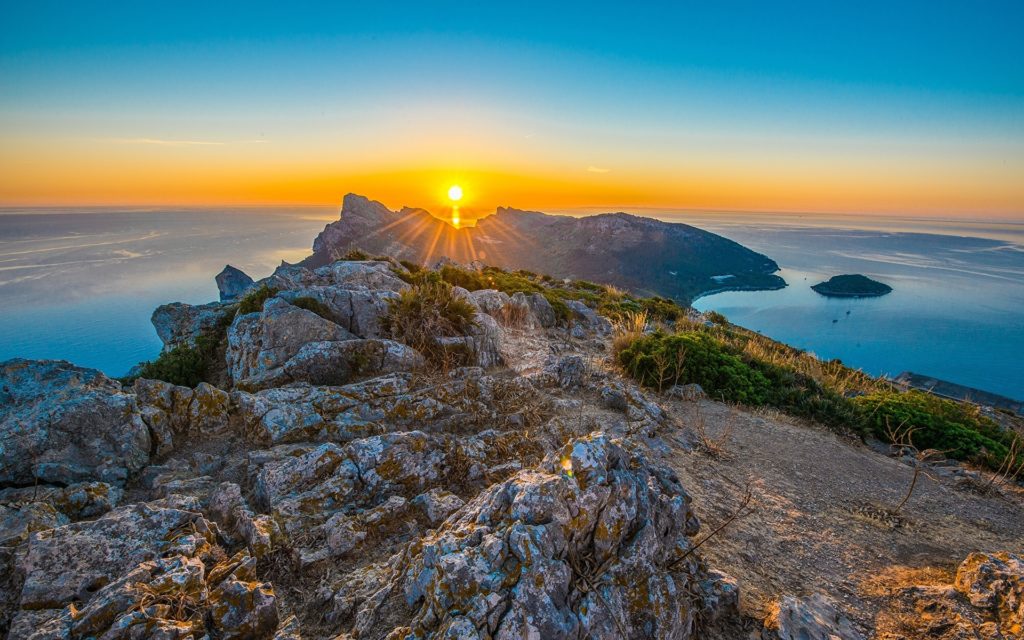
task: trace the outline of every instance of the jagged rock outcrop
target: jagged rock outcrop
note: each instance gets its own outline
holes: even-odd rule
[[[879,635],[887,640],[901,634],[945,640],[958,640],[964,638],[981,638],[985,640],[1009,640],[1024,637],[1024,556],[1018,553],[1001,552],[997,553],[973,553],[967,556],[957,569],[950,584],[911,585],[898,589],[878,617]]]
[[[275,381],[284,373],[279,370],[309,342],[341,341],[355,338],[349,331],[311,311],[294,306],[281,298],[275,297],[265,301],[262,311],[238,316],[228,330],[227,366],[235,386],[260,387],[273,386]]]
[[[217,302],[200,305],[194,305],[178,302],[160,305],[152,314],[151,321],[164,346],[165,351],[180,345],[193,345],[198,337],[216,333],[218,327],[227,323],[234,311],[233,307]]]
[[[415,614],[407,624],[393,629],[388,638],[458,637],[463,638],[690,638],[699,619],[712,613],[700,595],[699,583],[709,577],[697,558],[688,555],[699,524],[690,507],[690,498],[670,471],[652,466],[605,435],[597,434],[569,443],[559,454],[547,457],[536,470],[523,471],[482,493],[411,549],[413,556],[403,563],[387,589]],[[389,601],[368,601],[357,616],[356,635],[371,634]]]
[[[148,462],[152,443],[151,436],[132,395],[123,392],[120,384],[97,371],[76,366],[64,361],[39,361],[16,359],[0,363],[0,486],[28,485],[38,482],[68,485],[83,481],[96,480],[120,485]]]
[[[239,298],[255,285],[254,280],[242,271],[230,265],[226,265],[224,268],[215,278],[218,289],[221,302],[229,302]]]
[[[185,498],[121,507],[94,521],[69,524],[33,534],[17,567],[22,580],[17,614],[11,624],[10,637],[23,638],[99,637],[108,638],[199,638],[213,631],[222,638],[271,638],[277,629],[279,619],[273,586],[257,580],[255,560],[243,551],[228,559],[217,543],[216,527],[196,512],[197,505]]]

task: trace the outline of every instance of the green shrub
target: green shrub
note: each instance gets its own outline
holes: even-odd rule
[[[708,320],[714,324],[722,326],[726,326],[729,324],[727,319],[725,315],[713,310],[705,312],[705,315]]]
[[[912,443],[919,449],[936,449],[951,457],[997,468],[1006,458],[1013,436],[992,420],[978,413],[975,407],[945,399],[917,390],[905,392],[883,391],[855,398],[853,401],[861,412],[868,428],[878,437],[887,439],[890,430],[912,430]]]
[[[662,389],[673,384],[698,383],[711,396],[725,400],[757,405],[768,402],[771,390],[770,381],[761,373],[748,365],[735,353],[730,352],[725,346],[709,335],[697,331],[669,335],[660,332],[641,336],[620,351],[618,358],[621,366],[642,384]]]
[[[417,263],[407,260],[399,260],[400,264],[406,268],[411,274],[420,273],[424,268],[423,266]]]
[[[328,306],[316,298],[305,296],[294,298],[290,303],[294,306],[308,310],[327,320],[334,321],[333,314]]]
[[[160,380],[181,386],[194,387],[208,379],[208,374],[216,357],[218,342],[214,336],[200,336],[195,341],[195,346],[180,345],[162,353],[156,360],[143,363],[136,376],[131,379],[142,378]]]
[[[751,358],[740,349],[725,342],[708,331],[695,330],[673,334],[657,333],[638,337],[619,350],[618,361],[627,373],[643,384],[661,389],[674,384],[699,383],[711,397],[744,404],[773,406],[794,415],[810,419],[834,427],[860,429],[860,416],[850,401],[841,394],[824,386],[810,376],[785,367]]]
[[[389,337],[413,347],[430,360],[440,363],[452,363],[452,350],[439,343],[438,338],[444,337],[465,336],[475,324],[476,309],[467,301],[454,295],[452,286],[445,282],[423,282],[401,292],[398,297],[389,301],[389,310],[384,319],[384,327]]]
[[[239,300],[237,314],[240,315],[261,311],[266,300],[274,296],[278,291],[277,289],[266,285],[261,285],[259,288],[251,290],[247,293]]]

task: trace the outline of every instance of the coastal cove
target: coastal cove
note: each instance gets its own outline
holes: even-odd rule
[[[705,217],[690,221],[773,257],[782,267],[779,273],[789,286],[775,291],[727,292],[704,296],[693,303],[698,310],[718,310],[733,322],[826,359],[837,358],[872,375],[895,376],[907,370],[1016,398],[1024,397],[1024,380],[1019,363],[1024,360],[1024,327],[1019,312],[1024,302],[1024,229],[1012,234],[999,227],[996,238],[963,237],[941,233],[909,233],[904,230],[907,220],[891,222],[902,230],[836,228],[772,222],[764,216],[719,225]],[[828,298],[810,288],[838,273],[861,273],[891,285],[894,291],[884,296],[871,298]]]

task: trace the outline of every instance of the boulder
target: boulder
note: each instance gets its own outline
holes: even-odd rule
[[[764,622],[763,640],[863,640],[864,636],[838,610],[833,600],[821,593],[816,593],[803,599],[787,595],[780,599]]]
[[[258,388],[281,373],[278,369],[299,352],[305,344],[312,342],[349,340],[354,337],[349,331],[311,311],[294,306],[281,298],[275,297],[267,300],[261,312],[256,312],[237,317],[228,330],[227,364],[231,376],[236,386],[244,386]]]
[[[588,371],[587,363],[583,357],[577,354],[573,354],[556,358],[551,358],[546,363],[543,371],[544,377],[560,387],[567,389],[578,388],[584,384]]]
[[[178,553],[195,556],[206,551],[215,540],[214,532],[199,513],[181,508],[191,506],[186,503],[157,502],[134,504],[118,508],[95,520],[75,523],[36,533],[30,537],[25,555],[18,565],[24,579],[19,605],[24,609],[61,608],[70,602],[85,600],[114,577],[127,572],[141,562],[156,557]]]
[[[19,601],[20,608],[12,624],[12,638],[194,638],[207,637],[269,639],[278,631],[277,599],[272,586],[257,579],[256,560],[244,549],[229,559],[216,544],[216,527],[191,509],[189,501],[182,499],[120,507],[96,521],[63,526],[33,534],[18,569],[24,578]]]
[[[159,338],[164,343],[164,352],[181,345],[194,345],[197,338],[203,335],[215,334],[228,320],[235,307],[216,302],[200,305],[192,305],[179,302],[160,305],[152,314],[151,321]]]
[[[993,615],[1000,632],[1007,638],[1024,637],[1024,555],[1002,552],[1004,553],[972,553],[962,562],[957,571],[955,579],[955,587],[968,599],[972,606],[985,610]]]
[[[331,311],[331,320],[340,325],[356,336],[363,338],[379,338],[384,336],[383,321],[390,308],[389,302],[399,296],[392,290],[355,290],[336,285],[309,287],[281,292],[278,296],[290,302],[298,298],[307,297],[317,300]]]
[[[544,295],[540,293],[534,293],[526,297],[526,301],[530,308],[534,317],[541,327],[548,328],[556,325],[558,319],[555,310]]]
[[[221,302],[233,301],[239,298],[255,285],[254,280],[242,271],[230,265],[226,265],[224,269],[214,278],[218,287]]]
[[[133,396],[122,391],[120,384],[95,370],[83,368],[61,361],[15,359],[0,363],[0,485],[27,485],[38,482],[68,485],[83,481],[96,480],[122,486],[129,476],[148,463],[152,442],[149,431],[138,410]]]
[[[488,368],[504,364],[504,358],[501,351],[504,340],[504,333],[500,325],[491,315],[478,311],[474,316],[475,325],[469,329],[469,335],[463,336],[437,337],[437,343],[446,348],[453,350],[463,350],[466,355],[466,364],[484,368]]]
[[[325,342],[311,342],[303,345],[299,352],[285,363],[282,368],[283,375],[276,385],[291,382],[306,382],[318,385],[342,384],[348,381],[351,377],[413,371],[421,369],[427,361],[420,353],[411,347],[391,340],[379,339]]]
[[[470,292],[470,296],[475,304],[482,312],[492,316],[498,316],[510,302],[510,298],[508,294],[494,289],[484,289]]]
[[[412,616],[407,627],[394,629],[392,637],[509,638],[579,638],[606,639],[650,637],[683,639],[692,637],[697,615],[707,609],[689,594],[700,593],[699,585],[710,578],[696,557],[687,556],[699,527],[687,494],[670,470],[653,466],[604,435],[596,434],[567,444],[558,454],[547,457],[537,470],[523,471],[487,490],[449,517],[440,529],[423,537],[390,589],[402,595]],[[355,635],[361,636],[379,620],[374,613],[390,608],[370,599],[356,615]]]
[[[594,310],[588,307],[583,303],[577,300],[567,300],[566,303],[572,315],[572,322],[575,329],[582,334],[589,333],[596,333],[599,335],[606,335],[612,332],[612,327],[610,321],[606,318],[597,314]]]
[[[408,287],[408,284],[396,276],[390,263],[386,261],[337,261],[331,264],[318,268],[314,272],[318,277],[333,285],[353,289],[380,290],[387,290],[398,292]]]
[[[682,385],[673,385],[666,393],[671,397],[677,398],[684,401],[691,402],[695,402],[706,398],[707,397],[701,385],[694,383]]]

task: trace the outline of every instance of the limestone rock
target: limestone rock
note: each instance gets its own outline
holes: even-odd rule
[[[439,337],[437,340],[439,344],[450,349],[463,349],[468,357],[468,364],[479,367],[488,368],[504,364],[504,359],[500,352],[504,339],[503,329],[491,315],[478,311],[474,316],[475,325],[470,329],[470,335],[465,336]]]
[[[558,320],[557,315],[553,308],[546,298],[540,293],[533,293],[525,298],[535,318],[541,327],[547,328],[555,326]]]
[[[762,634],[763,640],[863,640],[863,635],[838,611],[834,602],[825,594],[817,593],[805,598],[799,598],[792,596],[783,596],[765,621],[765,630]]]
[[[306,382],[318,385],[343,384],[354,376],[377,375],[422,369],[426,362],[423,356],[413,348],[391,340],[380,339],[312,342],[306,344],[281,367],[283,375],[277,378],[277,384],[295,382]]]
[[[442,523],[452,513],[456,511],[464,505],[465,501],[449,491],[439,488],[435,488],[418,496],[412,501],[412,505],[421,510],[431,526],[436,526]]]
[[[961,564],[956,572],[955,587],[964,594],[973,606],[993,613],[1001,633],[1007,638],[1024,636],[1024,556],[1005,552],[996,554],[980,553],[972,553]]]
[[[226,265],[224,268],[215,278],[218,288],[221,302],[232,301],[238,299],[254,286],[254,280],[242,271],[230,265]]]
[[[21,608],[61,608],[71,601],[83,599],[116,576],[126,572],[144,560],[163,554],[177,552],[192,556],[197,555],[214,542],[214,534],[199,513],[179,508],[172,503],[138,503],[118,508],[96,520],[75,523],[33,534],[29,540],[27,552],[19,567],[24,577],[20,601]]]
[[[218,327],[223,325],[235,308],[218,302],[201,305],[194,305],[178,302],[160,305],[152,314],[151,321],[166,351],[180,345],[193,345],[199,336],[215,333]]]
[[[292,305],[279,297],[267,299],[262,311],[237,317],[228,330],[227,364],[234,384],[258,388],[280,373],[275,371],[297,354],[304,345],[310,342],[347,340],[353,337],[346,329],[307,310]]]
[[[303,297],[313,298],[330,310],[332,320],[349,331],[355,336],[363,338],[379,338],[384,336],[383,321],[389,310],[389,302],[398,297],[397,293],[389,289],[381,290],[365,290],[348,288],[344,285],[306,287],[280,292],[278,296],[290,302]]]
[[[340,387],[299,385],[260,391],[256,393],[234,392],[233,399],[243,423],[244,434],[252,441],[264,444],[317,441],[347,442],[361,437],[449,420],[456,420],[460,414],[488,411],[491,400],[491,379],[485,376],[456,379],[414,390],[411,383],[412,374],[400,373],[387,375]]]
[[[571,389],[583,386],[588,368],[586,362],[582,356],[575,354],[549,359],[544,368],[544,375],[559,387]]]
[[[557,455],[547,457],[537,470],[524,471],[482,493],[445,522],[437,532],[426,536],[402,573],[398,585],[413,616],[408,627],[393,630],[393,637],[481,637],[479,630],[494,638],[691,638],[698,609],[688,595],[694,583],[706,577],[695,558],[683,558],[699,528],[687,494],[669,470],[652,467],[605,436],[597,434],[569,444]],[[377,619],[368,613],[369,601],[358,616],[355,631],[359,635]]]
[[[595,333],[599,335],[606,335],[612,332],[612,328],[611,324],[607,319],[599,315],[592,309],[588,307],[583,303],[577,300],[567,300],[566,304],[569,308],[572,315],[572,320],[574,327],[588,333]]]
[[[689,402],[694,402],[707,398],[706,394],[700,384],[692,383],[694,384],[676,385],[672,386],[666,393],[671,397],[677,398]]]
[[[478,308],[483,312],[494,317],[499,315],[510,302],[510,298],[508,294],[494,289],[484,289],[470,292],[470,296]]]
[[[151,443],[150,433],[139,413],[133,396],[122,391],[120,384],[95,370],[78,367],[63,361],[39,361],[15,359],[0,363],[0,485],[28,485],[37,481],[66,485],[89,480],[98,480],[119,485],[148,462]]]

